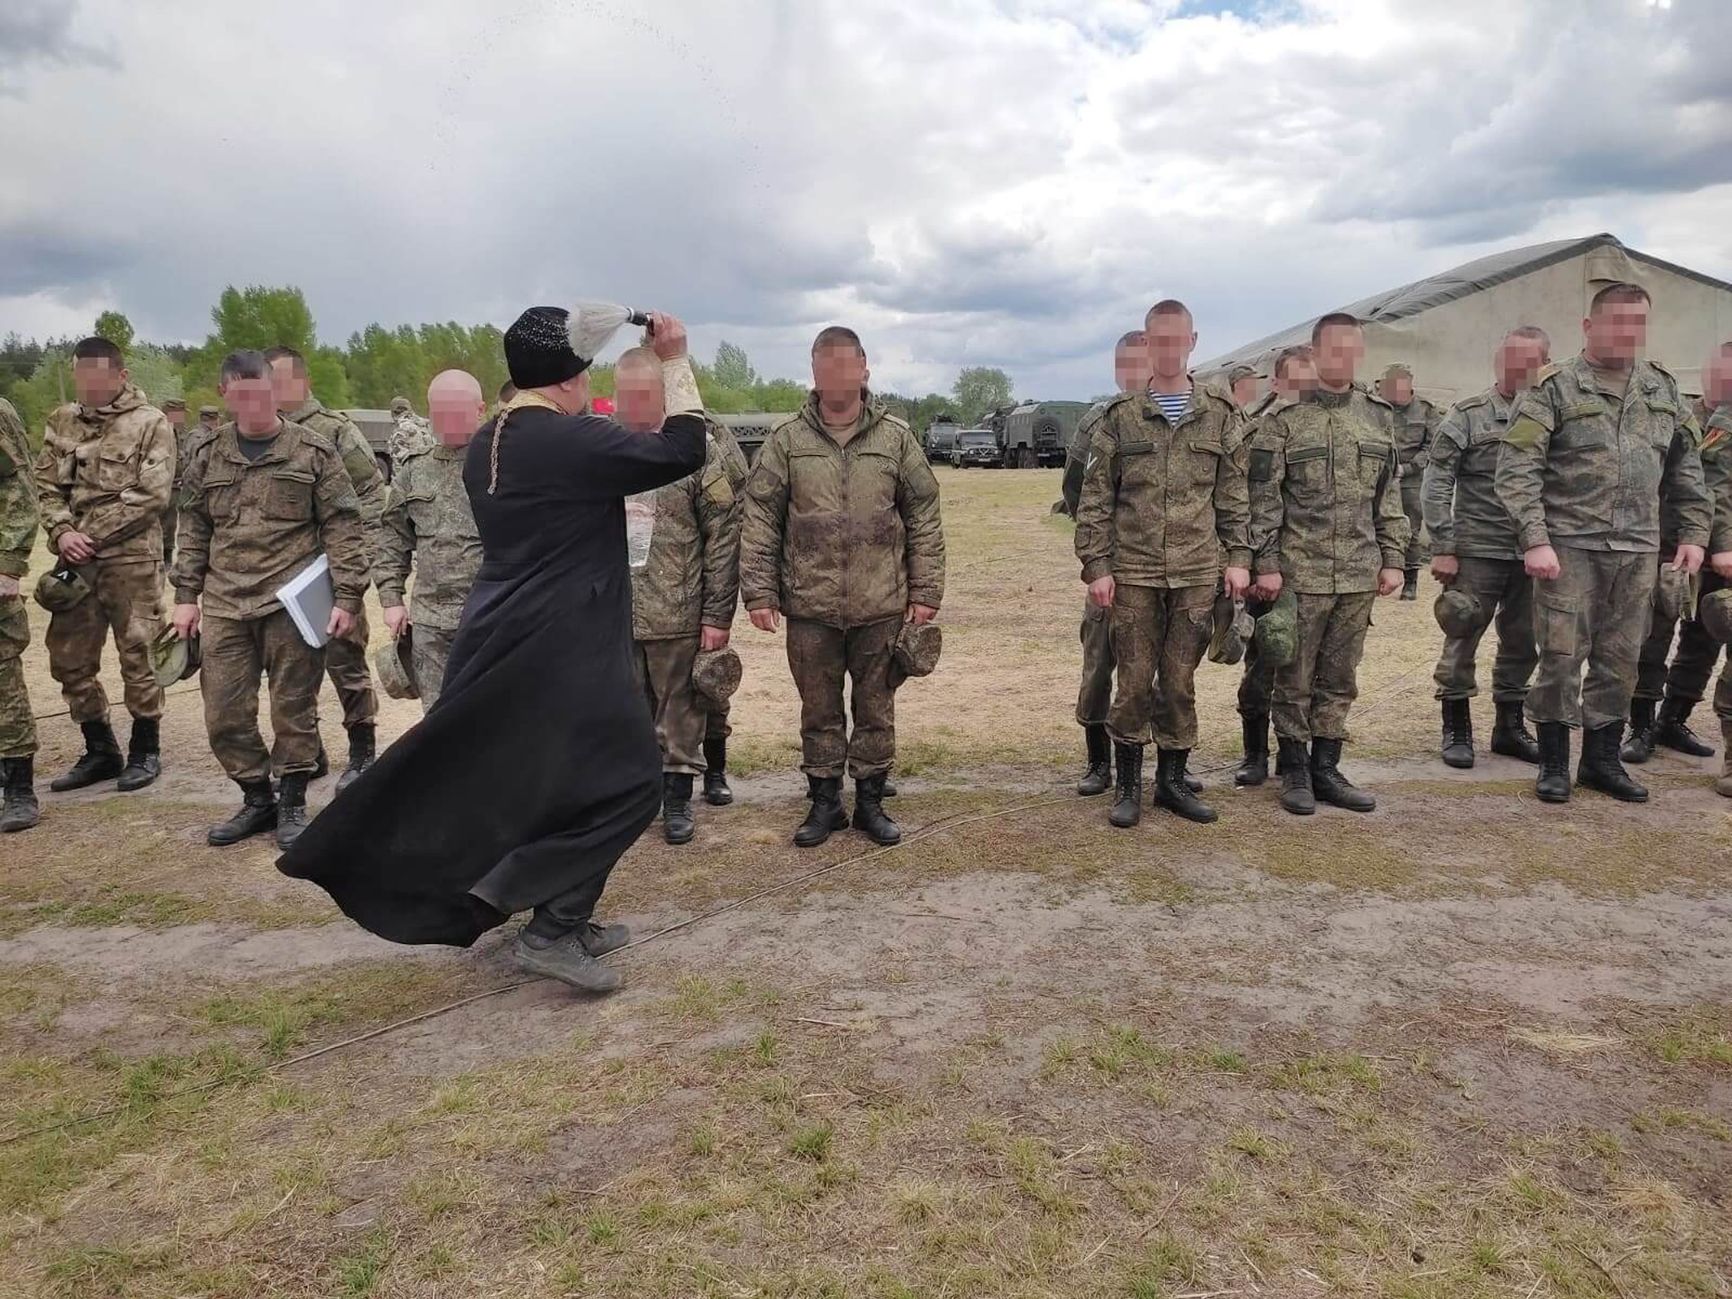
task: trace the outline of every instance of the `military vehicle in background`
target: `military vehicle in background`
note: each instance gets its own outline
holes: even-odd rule
[[[1070,440],[1091,404],[1080,401],[1051,401],[1047,402],[1026,402],[1009,409],[997,431],[1004,466],[1008,468],[1025,468],[1062,466],[1067,456]]]
[[[997,437],[990,428],[962,429],[957,435],[949,460],[954,467],[963,468],[972,466],[989,467],[1000,467],[1003,463],[1002,451],[999,446]]]
[[[923,437],[923,447],[929,462],[949,461],[956,448],[960,426],[950,419],[933,420]]]
[[[352,421],[366,437],[381,471],[388,482],[394,473],[390,452],[390,445],[396,426],[394,418],[389,410],[361,409],[347,409],[336,412]]]
[[[743,412],[729,414],[711,413],[712,418],[731,432],[749,461],[754,463],[762,446],[774,428],[789,417],[794,412]]]

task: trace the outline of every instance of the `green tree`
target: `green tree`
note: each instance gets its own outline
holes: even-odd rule
[[[952,390],[956,408],[966,424],[973,425],[994,408],[1007,404],[1012,400],[1013,386],[1010,377],[1000,369],[989,367],[965,367],[959,373]]]
[[[723,339],[718,345],[714,364],[711,368],[714,379],[721,386],[747,393],[759,383],[759,377],[751,365],[744,349]]]
[[[207,350],[263,349],[275,346],[287,346],[309,355],[316,344],[314,319],[301,291],[294,286],[274,287],[251,285],[240,291],[231,285],[224,289],[211,313],[215,332],[207,343]]]
[[[184,398],[184,380],[182,368],[164,349],[147,344],[138,344],[127,352],[127,365],[130,381],[142,391],[151,404],[159,406],[166,400],[172,398]]]
[[[97,316],[92,333],[113,343],[125,353],[131,350],[135,335],[133,327],[126,316],[117,311],[107,310]]]

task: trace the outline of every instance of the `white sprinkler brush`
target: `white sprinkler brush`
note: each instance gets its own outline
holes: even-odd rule
[[[580,301],[570,308],[567,325],[568,339],[571,347],[578,357],[587,363],[594,361],[600,352],[620,329],[628,324],[647,328],[650,324],[648,314],[617,304],[597,301]]]

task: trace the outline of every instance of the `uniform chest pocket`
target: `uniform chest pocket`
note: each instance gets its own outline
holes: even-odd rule
[[[203,481],[201,489],[206,511],[212,520],[228,520],[234,516],[239,492],[237,476],[231,466],[212,464]],[[187,503],[191,504],[193,498],[192,493],[187,491]]]
[[[1328,486],[1328,461],[1331,447],[1325,443],[1289,446],[1285,455],[1287,468],[1286,475],[1288,483],[1303,494],[1314,494],[1323,491]]]
[[[1643,403],[1640,409],[1648,439],[1652,444],[1663,451],[1669,451],[1672,441],[1677,429],[1680,412],[1676,406],[1664,400],[1650,399]]]
[[[98,487],[104,491],[117,493],[133,485],[136,477],[132,456],[126,451],[103,449],[97,459],[95,476]]]
[[[1589,450],[1607,445],[1613,438],[1614,418],[1605,402],[1598,400],[1591,400],[1565,406],[1559,411],[1556,430],[1550,441],[1550,450],[1564,453]]]
[[[312,518],[312,499],[316,475],[310,471],[285,469],[273,473],[270,477],[265,495],[264,510],[267,517],[282,520],[304,520]]]
[[[1187,441],[1187,464],[1189,481],[1196,486],[1202,487],[1213,486],[1225,451],[1221,445],[1201,440]]]
[[[1499,441],[1493,436],[1475,443],[1461,453],[1459,473],[1462,476],[1491,476],[1495,474],[1497,462]]]
[[[858,452],[849,472],[849,487],[850,505],[856,513],[863,504],[869,509],[894,509],[899,477],[899,462],[896,457],[873,450]]]
[[[1367,441],[1358,444],[1357,453],[1358,474],[1361,485],[1368,490],[1374,490],[1385,467],[1388,463],[1394,449],[1391,443]]]

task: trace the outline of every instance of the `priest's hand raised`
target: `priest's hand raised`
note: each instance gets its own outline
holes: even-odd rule
[[[687,355],[687,339],[685,327],[678,318],[660,312],[649,312],[650,326],[649,343],[658,357],[665,361]]]

